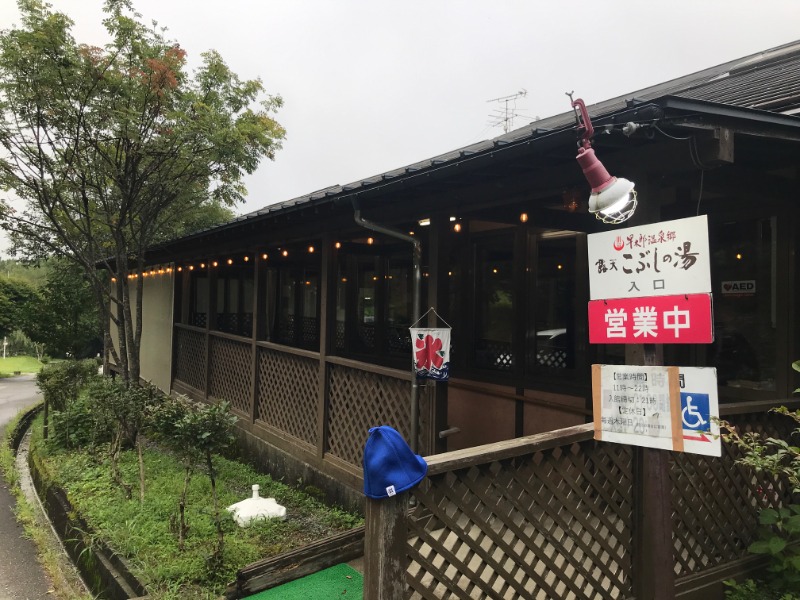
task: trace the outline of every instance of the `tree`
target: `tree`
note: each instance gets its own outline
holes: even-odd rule
[[[77,358],[93,357],[101,348],[102,331],[97,307],[95,303],[91,287],[81,267],[72,262],[61,260],[50,260],[48,264],[46,279],[39,291],[37,302],[29,304],[24,310],[24,331],[34,343],[43,344],[49,355],[62,357],[67,355]]]
[[[25,203],[26,209],[14,213],[7,203],[0,217],[11,236],[16,251],[29,258],[53,254],[65,257],[83,267],[101,311],[105,340],[125,381],[138,382],[143,278],[132,276],[144,269],[148,247],[163,239],[163,232],[184,214],[209,203],[230,207],[244,197],[243,175],[253,172],[263,157],[272,159],[286,133],[271,115],[282,103],[280,97],[264,95],[261,80],[240,80],[214,51],[203,53],[201,66],[192,74],[187,73],[185,50],[164,37],[164,30],[142,25],[129,0],[106,0],[104,23],[112,41],[103,48],[76,43],[71,34],[72,21],[41,0],[18,0],[22,26],[0,33],[0,188],[9,190]],[[119,332],[117,347],[112,345],[107,323],[112,322]]]
[[[7,336],[10,332],[16,329],[25,330],[27,325],[27,308],[38,300],[36,291],[31,285],[21,280],[6,278],[0,278],[0,338]]]

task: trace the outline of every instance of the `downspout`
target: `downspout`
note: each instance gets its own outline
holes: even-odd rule
[[[413,280],[412,317],[412,323],[416,323],[420,318],[421,264],[421,242],[415,237],[385,226],[368,221],[362,217],[356,197],[351,199],[354,212],[355,223],[365,228],[398,239],[412,243]],[[412,361],[412,380],[410,404],[411,435],[410,446],[414,452],[418,454],[419,438],[419,386]]]

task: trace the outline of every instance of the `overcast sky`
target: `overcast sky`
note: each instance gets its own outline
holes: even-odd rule
[[[133,0],[146,22],[155,19],[188,52],[190,63],[208,48],[217,50],[241,78],[261,78],[268,92],[281,95],[286,103],[277,116],[288,136],[275,161],[265,161],[248,181],[248,200],[236,210],[243,213],[336,184],[345,184],[504,133],[492,115],[505,109],[505,103],[489,101],[527,91],[527,95],[509,104],[518,115],[513,127],[571,109],[565,92],[572,91],[589,104],[800,39],[800,2],[794,0],[680,0],[658,3],[642,0],[407,0],[392,2],[381,0]],[[75,20],[74,35],[79,42],[101,45],[105,42],[100,0],[51,0],[52,5]],[[0,0],[0,28],[19,23],[14,0]]]

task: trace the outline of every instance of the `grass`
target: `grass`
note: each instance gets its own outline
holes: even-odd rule
[[[361,524],[361,517],[323,504],[311,495],[280,482],[243,464],[217,457],[215,463],[225,535],[224,565],[219,571],[211,571],[206,560],[212,552],[215,536],[209,479],[200,469],[192,478],[186,509],[189,532],[185,549],[179,551],[174,527],[184,475],[184,469],[173,456],[153,446],[145,452],[146,493],[143,505],[138,498],[138,464],[135,452],[124,452],[121,458],[121,469],[124,480],[134,486],[133,500],[127,500],[119,487],[112,482],[108,461],[98,452],[78,451],[67,452],[51,450],[41,438],[41,422],[34,425],[32,452],[50,480],[65,489],[74,508],[87,520],[95,535],[101,538],[117,553],[126,559],[153,599],[202,599],[218,597],[227,582],[234,580],[237,569],[262,558],[276,555]],[[224,508],[252,495],[252,484],[260,484],[262,497],[272,497],[287,509],[287,520],[260,522],[247,528],[239,528]]]
[[[27,356],[18,356],[14,357],[0,358],[0,376],[5,375],[10,375],[16,372],[27,373],[38,373],[42,367],[42,363],[33,357]]]

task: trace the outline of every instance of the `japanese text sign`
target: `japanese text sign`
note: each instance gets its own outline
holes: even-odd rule
[[[614,298],[710,293],[711,289],[707,216],[694,217],[588,235],[588,248],[591,300]]]
[[[683,451],[683,442],[680,417],[679,373],[677,367],[606,365],[592,365],[593,390],[594,439],[669,450]]]
[[[715,369],[707,368],[652,366],[592,365],[595,439],[604,441],[720,457],[719,427],[713,418],[719,416]]]
[[[593,300],[589,302],[588,318],[590,343],[603,344],[656,343],[703,344],[712,343],[714,339],[711,304],[711,294],[693,294],[673,296],[656,296],[644,298],[624,298],[604,300]]]
[[[409,328],[413,345],[412,365],[418,379],[430,379],[444,381],[449,380],[450,352],[450,342],[451,328]]]

